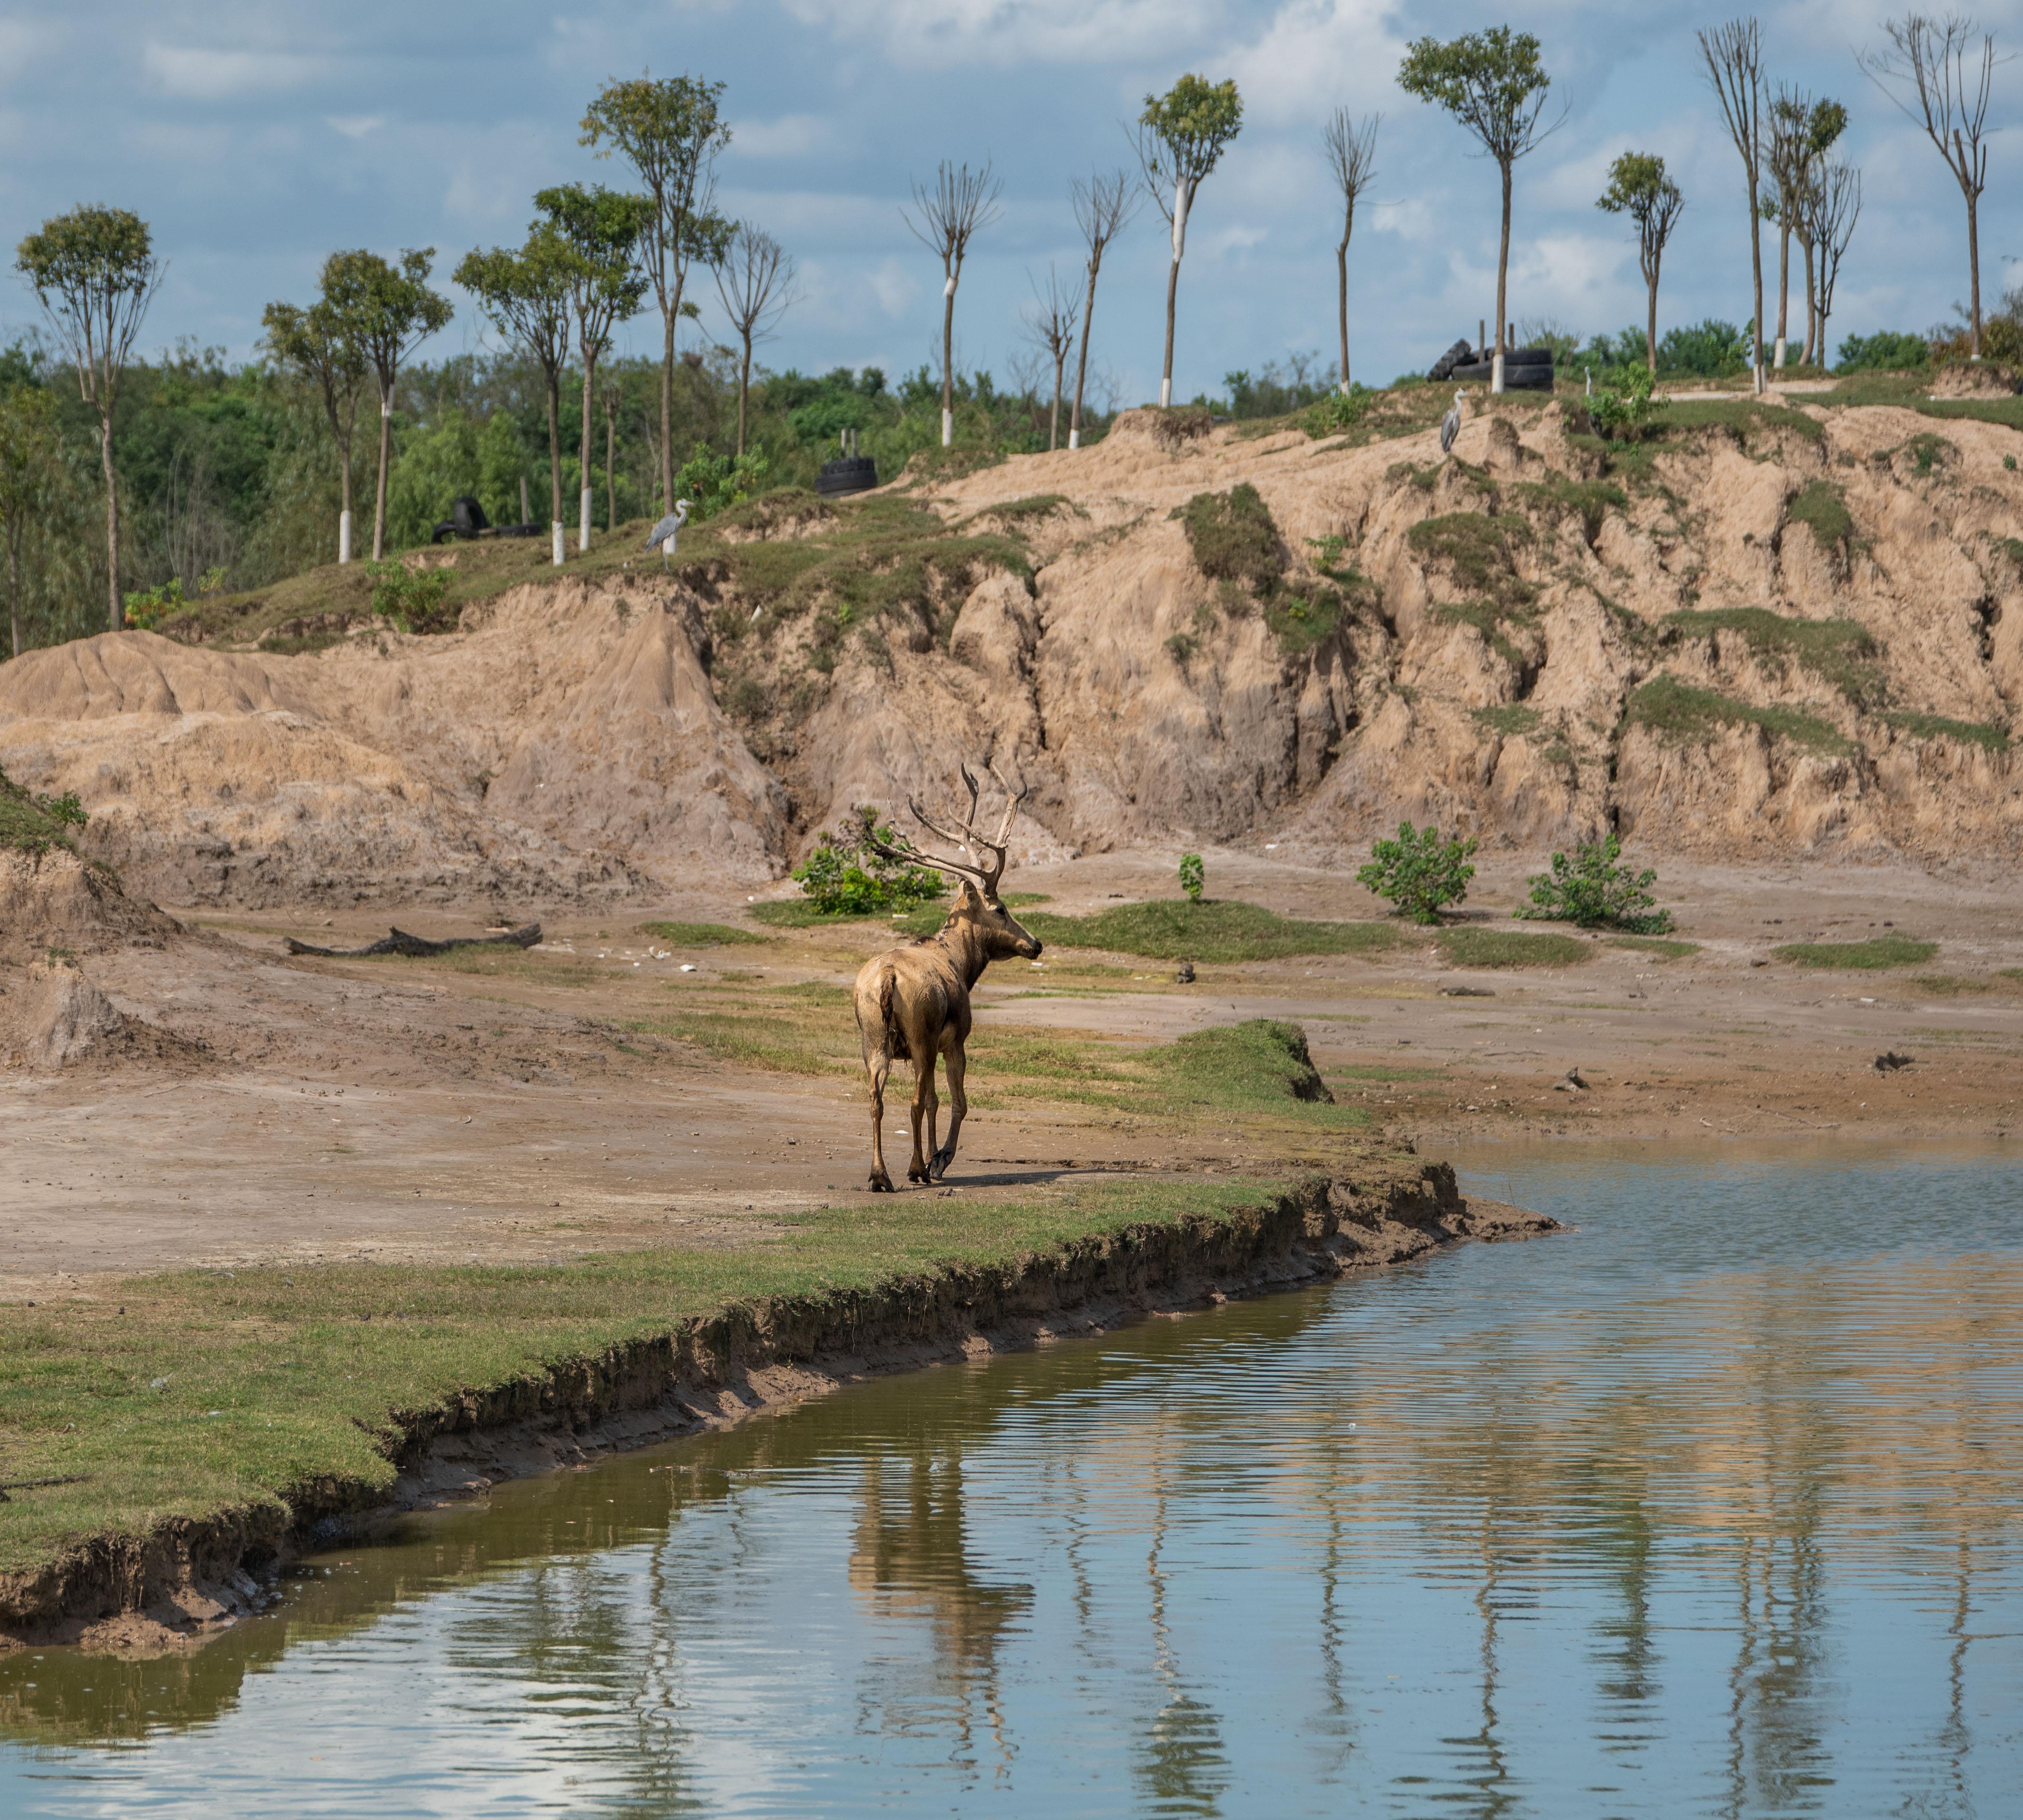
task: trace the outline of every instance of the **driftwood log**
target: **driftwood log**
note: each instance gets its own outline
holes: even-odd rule
[[[291,937],[284,938],[288,954],[333,958],[360,958],[392,954],[416,958],[437,956],[455,949],[473,946],[500,945],[529,948],[540,942],[543,936],[540,923],[529,923],[506,934],[434,941],[391,928],[389,935],[365,947],[343,950],[310,945]]]

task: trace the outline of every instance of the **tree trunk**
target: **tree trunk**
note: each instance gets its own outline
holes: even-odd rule
[[[748,324],[743,334],[743,350],[739,381],[736,455],[741,460],[745,452],[749,375],[752,357],[752,342]]]
[[[1509,247],[1513,192],[1513,169],[1511,163],[1506,160],[1501,164],[1502,188],[1501,233],[1497,281],[1496,305],[1498,332],[1494,342],[1492,389],[1499,392],[1503,389],[1503,356],[1505,352],[1508,250]]]
[[[1776,331],[1774,356],[1774,367],[1781,371],[1786,364],[1789,264],[1791,233],[1788,221],[1780,220],[1780,240]]]
[[[615,414],[607,398],[605,415],[607,432],[606,447],[607,534],[615,531]]]
[[[1963,185],[1966,196],[1970,282],[1970,354],[1977,360],[1982,355],[1982,321],[1979,274],[1977,225],[1977,198],[1970,188]]]
[[[559,459],[559,375],[552,371],[547,375],[547,415],[551,472],[551,525],[560,523],[562,508]]]
[[[591,508],[594,496],[592,408],[595,357],[586,341],[583,355],[583,375],[579,468],[579,551],[587,551],[590,546]]]
[[[944,448],[953,445],[953,382],[952,356],[953,319],[955,294],[959,273],[945,265],[947,273],[944,291],[943,378],[942,400],[942,444]]]
[[[375,492],[375,512],[372,558],[375,562],[383,560],[386,521],[390,462],[391,384],[382,388],[378,466]]]
[[[1760,201],[1757,174],[1753,164],[1748,172],[1748,198],[1751,233],[1753,301],[1752,338],[1752,388],[1759,395],[1766,387],[1762,360],[1763,288],[1760,235]]]
[[[12,656],[18,658],[22,649],[19,612],[18,557],[16,527],[10,524],[8,528],[8,567]]]
[[[1066,351],[1064,344],[1057,344],[1055,356],[1055,374],[1052,411],[1050,420],[1048,450],[1053,453],[1057,448]]]
[[[673,466],[671,462],[673,395],[673,372],[679,292],[679,283],[674,302],[664,310],[664,355],[660,377],[660,478],[663,513],[672,512],[674,497]]]
[[[1345,395],[1350,392],[1351,384],[1348,338],[1347,250],[1350,242],[1352,214],[1345,217],[1344,237],[1337,247],[1338,289],[1338,322],[1340,349],[1340,390]]]
[[[1656,347],[1656,327],[1659,276],[1662,254],[1654,254],[1648,275],[1647,368],[1654,382],[1657,373]]]
[[[1175,337],[1176,291],[1180,260],[1177,254],[1171,261],[1166,302],[1165,353],[1160,397],[1161,408],[1170,407]]]
[[[1805,348],[1802,363],[1816,362],[1822,367],[1825,365],[1825,352],[1816,334],[1816,311],[1813,246],[1809,239],[1801,236],[1800,243],[1804,260],[1806,316],[1805,320]]]
[[[112,446],[112,415],[110,404],[101,407],[101,460],[106,487],[109,629],[116,632],[123,627],[123,610],[119,587],[119,543],[116,479]]]
[[[1092,252],[1088,267],[1088,280],[1082,317],[1082,329],[1077,365],[1077,374],[1070,422],[1069,447],[1071,451],[1078,448],[1085,381],[1087,361],[1094,300],[1101,256],[1099,249]]]

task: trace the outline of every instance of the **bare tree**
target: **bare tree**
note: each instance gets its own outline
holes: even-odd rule
[[[737,454],[742,457],[746,448],[748,391],[754,344],[775,334],[782,316],[798,298],[794,288],[796,265],[774,238],[749,223],[739,223],[722,257],[712,269],[719,298],[741,340],[741,356],[737,394]]]
[[[1818,261],[1818,338],[1822,352],[1841,265],[1850,242],[1861,205],[1860,175],[1856,166],[1838,162],[1826,166],[1807,193],[1805,203],[1809,227],[1816,245]]]
[[[1357,202],[1376,174],[1374,161],[1374,141],[1381,116],[1374,112],[1356,123],[1346,108],[1334,111],[1323,130],[1323,147],[1331,174],[1343,198],[1344,211],[1343,233],[1337,248],[1338,276],[1338,324],[1340,343],[1340,389],[1345,395],[1352,389],[1348,341],[1348,255]]]
[[[1065,361],[1073,345],[1081,301],[1074,286],[1063,284],[1056,269],[1050,266],[1048,284],[1043,290],[1028,272],[1035,298],[1022,313],[1030,334],[1052,364],[1052,389],[1048,445],[1050,453],[1058,448]]]
[[[1753,389],[1761,393],[1766,384],[1762,360],[1763,290],[1760,236],[1763,88],[1760,25],[1753,16],[1696,32],[1709,81],[1716,94],[1732,141],[1744,165],[1747,180],[1753,285],[1751,360]]]
[[[1128,225],[1142,202],[1142,192],[1129,172],[1120,170],[1110,174],[1098,174],[1085,182],[1077,178],[1070,186],[1075,216],[1088,250],[1086,289],[1081,307],[1081,334],[1076,382],[1070,422],[1068,448],[1077,449],[1088,371],[1089,337],[1098,275],[1105,248]]]
[[[1872,82],[1909,118],[1923,128],[1958,181],[1966,206],[1970,289],[1970,354],[1978,359],[1983,349],[1978,254],[1977,209],[1987,181],[1987,119],[1996,55],[1993,35],[1980,32],[1972,18],[1956,14],[1939,19],[1917,13],[1882,25],[1888,46],[1857,53],[1857,61]]]
[[[914,235],[942,258],[945,272],[942,350],[942,443],[950,447],[953,440],[953,327],[954,303],[962,265],[974,235],[999,218],[997,203],[1002,185],[993,177],[988,159],[974,174],[965,163],[959,169],[942,160],[932,188],[915,181],[912,191],[920,218],[902,208],[902,217]]]

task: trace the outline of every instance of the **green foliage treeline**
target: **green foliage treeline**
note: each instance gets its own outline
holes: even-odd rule
[[[229,364],[221,352],[185,342],[165,355],[128,365],[114,414],[122,499],[122,594],[152,595],[176,581],[189,596],[214,570],[231,590],[260,587],[334,558],[343,484],[321,392],[312,378],[271,361]],[[546,380],[537,363],[523,356],[480,353],[403,366],[396,382],[386,545],[390,553],[424,543],[459,494],[473,494],[493,524],[522,523],[522,482],[532,519],[545,521],[550,505]],[[52,445],[31,511],[3,513],[19,579],[20,649],[48,645],[105,630],[106,554],[97,420],[62,355],[31,335],[0,349],[0,411]],[[847,427],[888,478],[916,451],[939,444],[938,384],[924,367],[892,386],[876,368],[813,376],[790,371],[754,375],[748,446],[766,486],[810,484]],[[607,513],[602,395],[614,398],[616,521],[657,516],[658,360],[610,356],[599,364],[591,479],[599,524]],[[690,350],[678,364],[674,404],[675,468],[728,500],[736,423],[736,366],[727,349]],[[1048,402],[1031,389],[1005,393],[985,371],[958,377],[957,444],[1001,453],[1044,450]],[[363,424],[352,451],[353,498],[368,537],[377,437]],[[564,437],[562,498],[572,503],[580,485],[576,436]],[[562,376],[561,421],[580,422],[583,384],[580,371]],[[1099,416],[1083,431],[1088,443],[1107,426]]]

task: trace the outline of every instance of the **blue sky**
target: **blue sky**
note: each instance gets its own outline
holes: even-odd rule
[[[1244,133],[1198,200],[1182,274],[1176,391],[1216,389],[1225,371],[1332,345],[1337,211],[1317,151],[1320,122],[1334,105],[1381,111],[1377,180],[1352,246],[1352,355],[1360,377],[1381,382],[1431,358],[1494,309],[1496,177],[1451,122],[1397,91],[1393,79],[1405,41],[1505,21],[1537,33],[1569,117],[1518,171],[1511,312],[1583,331],[1641,320],[1641,287],[1630,235],[1592,206],[1610,159],[1628,145],[1663,153],[1688,199],[1666,267],[1660,322],[1747,314],[1748,267],[1740,169],[1698,68],[1692,31],[1721,15],[1660,0],[1633,6],[1543,0],[1520,13],[1458,4],[1404,7],[1348,0],[664,0],[536,8],[507,1],[412,6],[380,0],[41,4],[0,13],[0,230],[10,246],[44,217],[86,199],[132,206],[150,221],[171,269],[144,337],[154,347],[185,336],[248,353],[268,300],[309,298],[322,256],[336,247],[437,246],[444,272],[470,247],[517,239],[537,187],[565,177],[620,177],[576,142],[583,105],[609,75],[687,71],[723,79],[734,139],[719,168],[722,205],[775,232],[799,262],[803,298],[763,356],[774,366],[920,365],[938,345],[939,268],[901,220],[909,182],[942,159],[992,159],[1004,181],[1003,219],[979,241],[957,305],[960,361],[1004,375],[1019,352],[1030,277],[1081,263],[1066,191],[1072,177],[1130,157],[1121,123],[1184,70],[1237,79],[1246,104]],[[1860,75],[1852,49],[1875,38],[1882,7],[1806,0],[1761,13],[1772,73],[1846,101],[1867,197],[1837,306],[1833,333],[1930,326],[1966,295],[1964,210],[1938,155]],[[1148,207],[1104,268],[1092,354],[1127,404],[1157,391],[1166,254],[1162,221]],[[2022,135],[1997,137],[1981,220],[1985,296],[1992,302],[2023,249]],[[1998,71],[1996,119],[2007,126],[2023,101],[2023,63]],[[33,323],[34,299],[15,282],[0,290],[0,327]],[[481,346],[481,328],[466,309],[429,353]],[[2023,47],[2020,0],[1980,13],[1999,38]],[[650,316],[632,327],[634,348],[658,345]],[[705,328],[723,331],[707,283]]]

